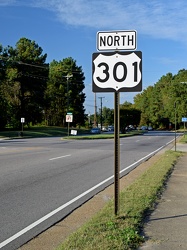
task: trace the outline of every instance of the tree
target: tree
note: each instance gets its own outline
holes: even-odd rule
[[[6,73],[5,75],[6,70],[7,60],[7,53],[5,49],[4,49],[2,45],[0,45],[0,129],[6,128],[5,127],[7,123],[8,105],[8,103],[3,92],[3,82],[4,84]]]
[[[150,86],[141,93],[135,96],[134,100],[135,104],[134,104],[137,109],[141,110],[141,120],[140,124],[144,124],[151,125],[156,128],[168,128],[175,123],[175,111],[177,115],[177,123],[180,125],[183,116],[187,116],[186,110],[187,102],[187,70],[183,69],[184,70],[179,70],[178,74],[172,76],[172,73],[168,73],[160,78],[158,82],[154,86]]]
[[[28,125],[31,121],[33,125],[42,121],[42,113],[44,109],[44,94],[48,77],[48,66],[45,62],[47,54],[42,55],[42,48],[37,44],[35,42],[25,38],[21,38],[16,44],[15,48],[8,46],[7,50],[8,60],[6,71],[6,81],[4,82],[3,91],[8,101],[10,107],[9,111],[9,115],[10,123],[17,127],[20,123],[20,118],[24,117]]]
[[[86,118],[84,112],[84,108],[83,104],[85,100],[85,94],[83,93],[84,87],[84,80],[85,78],[81,67],[76,66],[76,61],[70,57],[58,62],[54,60],[50,63],[49,78],[45,98],[46,96],[46,109],[45,111],[46,117],[50,125],[54,125],[65,126],[65,121],[66,113],[70,111],[73,115],[73,125],[80,125],[84,124]]]
[[[141,113],[140,110],[136,109],[132,103],[128,102],[124,102],[121,106],[120,104],[120,123],[121,129],[124,133],[126,127],[130,125],[133,125],[135,128],[140,122],[140,117]]]

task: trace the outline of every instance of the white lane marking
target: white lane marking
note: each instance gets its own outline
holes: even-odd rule
[[[4,247],[5,246],[11,242],[27,232],[33,228],[40,224],[44,221],[51,217],[57,213],[70,205],[81,198],[93,191],[105,183],[114,178],[114,175],[111,176],[88,190],[71,200],[53,211],[49,213],[40,219],[36,221],[22,230],[12,236],[6,240],[0,243],[0,248]],[[134,163],[119,172],[121,173],[130,168],[134,165],[153,155],[172,142],[174,139],[172,140],[156,150]]]
[[[72,155],[63,155],[65,156],[61,156],[49,159],[50,160],[54,160],[67,157],[71,156]]]
[[[4,247],[5,246],[11,242],[27,232],[33,228],[40,224],[44,221],[51,217],[60,211],[67,207],[73,203],[86,195],[100,186],[106,182],[115,177],[113,176],[110,177],[96,185],[78,196],[68,202],[51,212],[46,215],[25,228],[14,235],[1,243],[0,244],[0,248]]]

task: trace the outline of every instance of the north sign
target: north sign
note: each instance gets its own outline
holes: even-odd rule
[[[136,32],[135,30],[130,30],[128,31],[119,31],[101,32],[97,32],[97,50],[99,51],[118,50],[116,51],[123,50],[136,50],[137,45]]]
[[[93,83],[92,88],[93,92],[113,92],[117,91],[122,92],[135,92],[142,91],[142,51],[134,51],[132,52],[113,52],[93,53],[92,58],[92,67],[93,73],[92,77]]]

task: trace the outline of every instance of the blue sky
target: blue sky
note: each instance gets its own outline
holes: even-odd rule
[[[96,45],[96,36],[98,31],[133,30],[137,30],[137,50],[142,51],[142,56],[143,68],[142,72],[143,78],[143,89],[157,82],[161,76],[170,72],[175,75],[180,69],[187,68],[187,0],[149,0],[64,0],[0,0],[0,20],[1,26],[0,39],[0,43],[5,47],[9,45],[14,47],[16,43],[20,38],[25,37],[36,42],[43,49],[43,53],[47,53],[47,62],[49,63],[54,59],[58,61],[70,56],[76,61],[78,66],[82,66],[83,71],[85,75],[85,92],[87,97],[85,103],[86,112],[94,114],[94,94],[92,91],[92,54],[97,52]],[[103,106],[114,108],[113,93],[103,93],[96,94],[97,107],[100,107],[100,97],[103,97]],[[133,102],[133,98],[138,92],[128,93],[121,92],[120,95],[120,103],[127,101]]]

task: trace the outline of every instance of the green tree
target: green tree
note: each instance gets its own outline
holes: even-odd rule
[[[6,128],[5,127],[7,123],[8,105],[8,104],[3,92],[3,84],[5,80],[5,76],[7,60],[7,55],[6,50],[2,47],[4,46],[0,45],[0,129]]]
[[[120,126],[122,131],[124,132],[126,127],[130,125],[134,125],[132,126],[137,127],[139,125],[140,121],[140,117],[141,113],[140,110],[136,109],[132,103],[128,102],[124,102],[121,106],[120,104]]]
[[[44,108],[44,94],[48,77],[48,66],[45,62],[47,54],[42,55],[42,48],[37,44],[35,42],[25,38],[21,38],[16,44],[15,48],[9,46],[6,48],[8,57],[8,61],[6,69],[6,81],[4,82],[3,91],[9,104],[9,119],[13,126],[17,126],[20,125],[20,118],[24,117],[28,125],[31,121],[33,125],[42,121],[42,116]]]
[[[84,124],[86,118],[84,112],[84,106],[83,106],[85,99],[85,94],[83,93],[84,87],[84,81],[85,77],[81,67],[76,66],[76,61],[70,57],[58,62],[54,60],[50,63],[49,78],[46,93],[46,108],[45,112],[47,121],[51,125],[55,125],[64,126],[66,123],[65,119],[67,111],[73,113],[73,125],[80,125]]]
[[[150,86],[141,93],[137,95],[134,99],[135,107],[141,111],[141,119],[140,124],[142,125],[144,124],[151,125],[156,128],[169,128],[171,124],[175,124],[175,111],[177,115],[177,122],[179,126],[181,123],[182,117],[187,116],[186,108],[187,102],[187,71],[184,69],[179,71],[177,75],[172,75],[172,73],[168,73],[160,78],[158,82],[153,85],[155,86]]]

